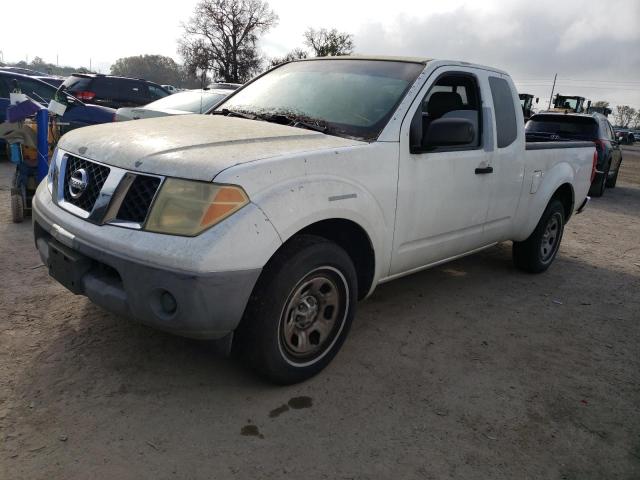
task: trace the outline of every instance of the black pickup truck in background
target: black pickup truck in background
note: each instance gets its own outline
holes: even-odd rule
[[[527,141],[589,140],[594,142],[598,155],[595,175],[588,195],[595,197],[602,196],[606,188],[615,188],[622,159],[620,145],[611,125],[605,116],[599,113],[583,114],[557,113],[540,113],[532,116],[526,125],[525,130]]]

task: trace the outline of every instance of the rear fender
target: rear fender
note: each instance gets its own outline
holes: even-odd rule
[[[519,215],[520,228],[517,229],[518,234],[512,239],[515,241],[522,241],[529,237],[536,227],[552,197],[559,187],[565,184],[569,184],[573,188],[575,176],[574,170],[568,162],[562,162],[555,165],[549,170],[545,172],[536,193],[523,193],[529,196],[529,200],[527,208]],[[574,194],[574,204],[571,208],[575,208],[575,191]]]

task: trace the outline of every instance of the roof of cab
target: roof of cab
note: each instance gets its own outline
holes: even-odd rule
[[[368,55],[347,55],[343,56],[336,56],[314,57],[296,60],[297,62],[304,61],[339,60],[357,60],[380,61],[401,62],[421,64],[425,66],[430,63],[435,64],[435,67],[440,66],[455,66],[475,68],[489,71],[508,76],[508,73],[500,69],[493,67],[457,60],[437,59],[422,57],[394,56]]]
[[[345,55],[343,56],[336,56],[314,57],[305,59],[301,59],[298,61],[332,60],[359,60],[388,61],[412,63],[416,63],[425,65],[433,59],[418,57],[389,56],[369,55]]]

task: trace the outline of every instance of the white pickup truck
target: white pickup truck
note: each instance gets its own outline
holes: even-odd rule
[[[369,296],[378,284],[511,240],[515,265],[529,272],[543,272],[555,259],[567,219],[585,206],[596,157],[593,144],[573,142],[526,143],[518,95],[508,74],[493,68],[459,62],[406,58],[364,57],[332,57],[292,62],[274,68],[233,93],[209,114],[162,118],[83,128],[64,135],[51,163],[48,179],[39,186],[33,205],[36,245],[51,275],[74,293],[85,295],[104,308],[178,335],[223,340],[260,372],[278,383],[298,382],[315,374],[330,362],[345,341],[359,299]]]

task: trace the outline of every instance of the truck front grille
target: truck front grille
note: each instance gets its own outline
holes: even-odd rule
[[[72,155],[68,155],[63,185],[64,200],[69,203],[87,212],[91,212],[106,180],[110,171],[108,167],[76,157]],[[86,173],[86,186],[80,195],[74,198],[69,187],[69,182],[72,176],[81,169]]]
[[[131,185],[121,205],[117,214],[117,219],[121,221],[135,222],[141,224],[145,221],[156,193],[161,182],[160,178],[146,175],[136,175],[135,179]]]

